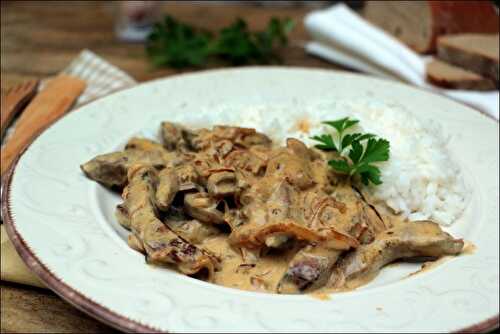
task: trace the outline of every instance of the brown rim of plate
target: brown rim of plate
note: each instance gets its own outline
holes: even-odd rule
[[[7,233],[17,252],[30,270],[36,274],[45,285],[67,302],[88,315],[112,327],[125,332],[132,332],[163,333],[159,329],[148,326],[123,316],[98,303],[91,300],[65,283],[47,268],[42,262],[31,250],[22,237],[15,228],[14,219],[10,210],[10,188],[15,170],[20,159],[38,137],[50,127],[74,111],[80,109],[83,105],[65,114],[55,122],[49,125],[34,136],[33,141],[25,148],[21,152],[12,163],[12,165],[2,181],[3,185],[3,189],[1,199],[1,215],[5,225]],[[477,323],[464,328],[452,331],[452,333],[466,333],[489,332],[499,327],[500,314]],[[465,104],[452,99],[447,96],[423,89],[419,89],[452,101],[456,103],[464,105]],[[498,123],[499,121],[493,117],[468,105],[469,108]],[[293,67],[293,69],[306,69],[301,67]],[[354,73],[349,73],[361,76],[365,75]],[[132,89],[134,86],[122,90]],[[386,80],[378,78],[370,78],[373,79]],[[322,68],[321,71],[327,71]],[[419,87],[411,86],[418,89]],[[185,75],[190,73],[180,74]]]
[[[158,329],[145,325],[118,314],[104,306],[91,300],[65,283],[46,267],[31,250],[22,237],[16,230],[13,218],[10,211],[10,187],[15,168],[22,154],[22,152],[12,164],[10,169],[5,176],[1,207],[2,215],[7,233],[17,252],[25,263],[40,279],[43,283],[68,303],[92,317],[112,327],[125,332],[135,332],[162,333]]]

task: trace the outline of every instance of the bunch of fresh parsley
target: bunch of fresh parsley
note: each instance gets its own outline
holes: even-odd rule
[[[170,16],[166,16],[163,21],[155,25],[147,40],[145,51],[155,66],[169,66],[177,68],[194,66],[199,67],[207,65],[211,60],[216,59],[222,60],[234,65],[277,63],[281,61],[275,51],[277,45],[283,46],[287,44],[287,35],[293,29],[294,23],[289,19],[271,18],[265,31],[255,32],[250,32],[244,20],[239,19],[229,26],[220,30],[217,35],[197,29],[176,20]]]
[[[380,138],[377,139],[375,135],[358,133],[344,134],[346,130],[359,122],[358,120],[350,119],[348,117],[333,121],[322,122],[332,127],[338,132],[335,140],[330,134],[322,134],[311,138],[321,143],[315,146],[321,150],[338,152],[342,158],[335,160],[329,160],[328,163],[337,172],[351,176],[358,175],[361,177],[361,181],[367,186],[370,182],[376,185],[383,183],[380,178],[381,174],[380,169],[372,163],[386,161],[389,159],[390,151],[390,145],[387,140]]]

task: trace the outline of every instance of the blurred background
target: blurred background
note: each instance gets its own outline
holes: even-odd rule
[[[180,22],[184,22],[192,26],[214,32],[233,23],[238,18],[242,18],[252,31],[262,31],[272,17],[289,18],[295,22],[295,27],[289,35],[289,48],[280,51],[286,54],[283,65],[312,67],[325,66],[335,68],[343,67],[337,63],[333,65],[307,55],[304,51],[304,46],[311,38],[304,27],[303,20],[308,13],[334,5],[337,1],[42,1],[1,1],[1,25],[2,93],[9,86],[34,75],[47,76],[57,74],[66,65],[84,48],[91,50],[113,64],[125,70],[135,79],[142,81],[170,74],[194,69],[174,69],[170,67],[153,68],[147,60],[144,47],[141,42],[150,31],[152,24],[168,14]],[[364,5],[365,1],[344,1],[345,5],[360,13]],[[220,65],[211,64],[207,67],[216,67]]]

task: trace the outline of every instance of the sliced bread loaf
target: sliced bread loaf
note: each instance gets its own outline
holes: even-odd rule
[[[483,91],[495,89],[495,83],[491,80],[475,73],[455,66],[436,59],[427,64],[427,79],[434,84],[443,87],[448,88],[470,90],[478,90]]]
[[[435,51],[437,37],[441,35],[460,33],[499,33],[499,15],[494,5],[489,1],[366,1],[363,14],[367,20],[388,32],[419,53],[427,53]]]
[[[437,56],[444,61],[471,71],[481,75],[494,81],[497,87],[499,86],[499,34],[458,34],[454,35],[441,36],[438,40],[437,49]]]

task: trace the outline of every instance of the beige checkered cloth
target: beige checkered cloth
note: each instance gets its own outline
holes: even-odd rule
[[[86,103],[109,94],[116,91],[133,86],[137,83],[134,79],[125,72],[105,60],[89,50],[83,50],[61,73],[71,75],[85,80],[87,85],[85,90],[72,107],[72,110]],[[15,120],[7,131],[2,144],[7,141],[15,127]],[[39,90],[43,89],[46,83],[51,78],[46,78],[40,82]]]
[[[62,71],[62,73],[78,77],[86,81],[87,85],[86,89],[76,102],[74,108],[93,100],[119,90],[135,85],[136,81],[126,73],[98,56],[89,50],[85,50],[80,53],[78,57],[72,61],[68,67]]]
[[[62,72],[62,73],[78,77],[86,81],[87,85],[86,89],[78,99],[72,109],[74,109],[86,103],[114,92],[135,85],[136,81],[126,73],[98,56],[89,50],[83,50]],[[15,250],[6,233],[3,224],[0,229],[0,265],[0,276],[2,280],[41,287],[45,287],[43,283],[33,274],[27,268]],[[15,126],[15,122],[7,133],[4,140],[7,141],[10,134]],[[46,80],[42,80],[40,89],[43,89]]]

